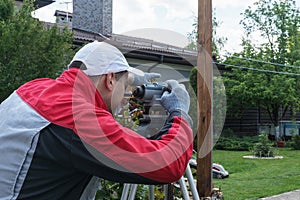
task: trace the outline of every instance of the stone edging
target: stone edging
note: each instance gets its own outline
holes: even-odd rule
[[[252,156],[243,156],[243,158],[252,159],[283,159],[283,156],[279,156],[269,157],[260,157],[254,156],[250,155]]]

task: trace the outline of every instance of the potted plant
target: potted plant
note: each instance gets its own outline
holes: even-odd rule
[[[277,143],[277,147],[281,148],[284,147],[285,143],[284,139],[282,138],[277,138],[279,139],[275,142]]]

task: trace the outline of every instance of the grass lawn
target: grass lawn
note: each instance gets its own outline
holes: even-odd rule
[[[279,148],[279,155],[285,157],[281,159],[270,160],[246,159],[242,157],[246,155],[250,155],[250,152],[224,151],[217,150],[213,151],[213,162],[223,165],[226,170],[229,171],[229,178],[223,179],[213,179],[213,183],[215,187],[220,187],[224,195],[225,199],[234,200],[250,200],[274,195],[300,188],[300,151],[291,150],[287,148]]]

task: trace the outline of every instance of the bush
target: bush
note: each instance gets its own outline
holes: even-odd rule
[[[258,141],[258,137],[254,136],[250,137],[247,136],[243,137],[239,137],[231,136],[227,137],[221,136],[218,140],[214,147],[214,149],[219,150],[223,150],[242,151],[248,151],[254,146],[252,145]]]
[[[252,150],[255,156],[260,157],[273,157],[274,155],[274,151],[272,147],[273,144],[269,141],[268,136],[266,133],[264,133],[259,136],[259,141],[256,143],[254,145]]]
[[[292,139],[290,144],[292,149],[296,150],[300,150],[300,135],[294,135],[293,134]]]
[[[16,88],[28,81],[38,78],[55,78],[64,70],[74,54],[73,45],[73,33],[66,28],[62,30],[57,26],[54,26],[46,30],[41,22],[32,17],[31,13],[35,10],[32,4],[33,0],[26,0],[22,6],[18,9],[13,6],[9,6],[15,2],[8,0],[0,0],[0,82],[0,102],[7,98]],[[9,15],[7,20],[5,15]]]

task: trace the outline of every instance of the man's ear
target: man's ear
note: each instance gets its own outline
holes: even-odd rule
[[[114,87],[114,80],[115,74],[113,72],[109,72],[106,76],[105,83],[106,88],[110,91],[112,91]]]

